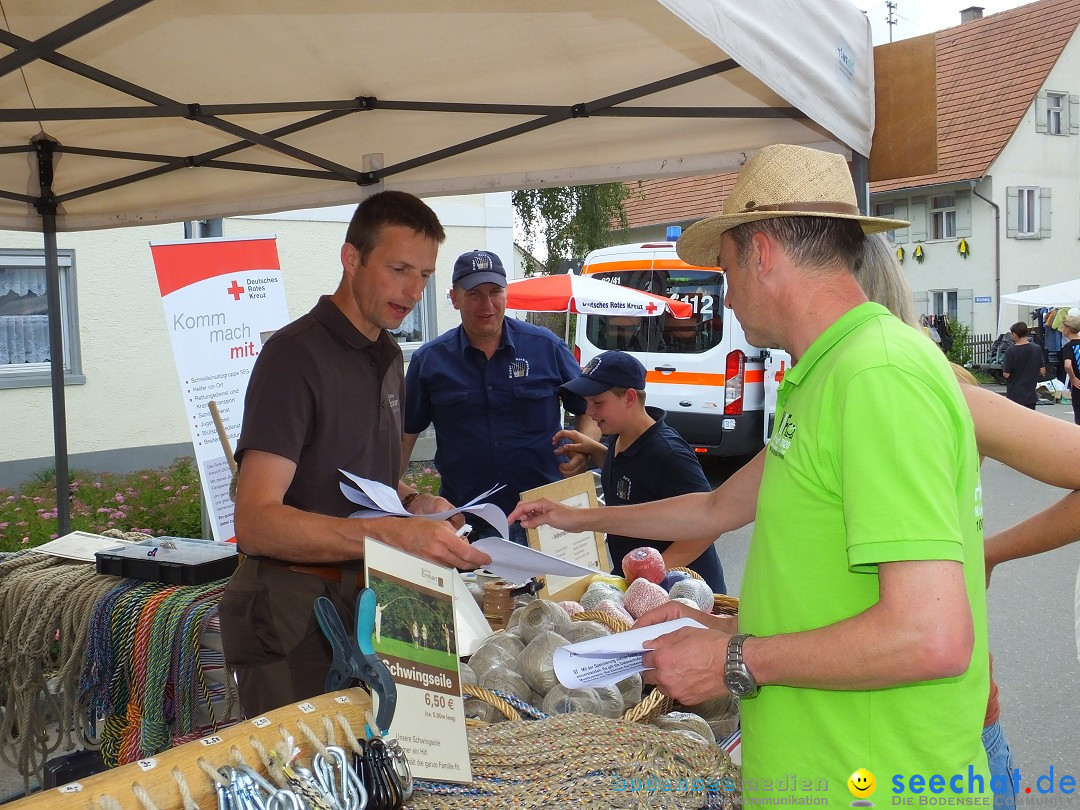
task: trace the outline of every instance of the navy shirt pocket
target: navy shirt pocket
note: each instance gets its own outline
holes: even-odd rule
[[[556,426],[557,418],[557,399],[551,385],[514,385],[513,390],[514,401],[511,406],[514,408],[516,420],[524,433],[531,434],[542,433]]]

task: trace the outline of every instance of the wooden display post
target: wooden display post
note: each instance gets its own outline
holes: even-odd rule
[[[566,532],[547,525],[534,529],[528,529],[527,534],[530,547],[570,562],[607,572],[611,572],[612,567],[604,534],[597,532]],[[523,500],[529,501],[544,498],[575,508],[596,507],[600,504],[596,495],[596,479],[592,472],[588,472],[520,493]],[[545,587],[540,593],[540,597],[553,601],[578,601],[588,586],[589,576],[574,578],[548,575],[545,579]]]
[[[198,763],[203,759],[216,770],[223,766],[236,764],[233,752],[235,748],[253,769],[266,775],[266,768],[249,739],[256,738],[268,752],[283,739],[282,731],[287,732],[303,750],[302,759],[309,764],[313,753],[307,737],[297,725],[301,720],[321,742],[326,743],[325,717],[334,724],[336,737],[339,743],[346,738],[337,718],[343,715],[356,734],[363,734],[367,714],[373,705],[365,689],[356,687],[315,697],[306,701],[277,709],[262,716],[233,725],[216,733],[163,752],[66,785],[40,792],[11,804],[12,810],[84,810],[88,807],[100,807],[102,797],[111,797],[127,808],[138,808],[143,806],[134,793],[138,788],[144,789],[158,808],[180,808],[184,806],[179,783],[173,772],[179,769],[195,802],[202,808],[217,807],[217,800],[213,782]]]

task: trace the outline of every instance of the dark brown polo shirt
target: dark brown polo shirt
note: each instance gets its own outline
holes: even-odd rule
[[[403,364],[401,352],[391,335],[384,331],[374,343],[358,332],[330,298],[324,295],[310,312],[279,330],[265,344],[256,360],[246,394],[242,429],[235,456],[241,465],[245,450],[256,449],[287,458],[297,463],[295,476],[283,503],[307,511],[343,518],[358,508],[340,492],[341,469],[395,487],[401,473],[400,453],[402,436]]]

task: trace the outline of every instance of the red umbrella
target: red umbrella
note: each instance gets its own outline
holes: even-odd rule
[[[510,281],[507,287],[507,308],[522,311],[545,312],[568,312],[586,314],[656,317],[666,311],[679,319],[692,318],[693,307],[688,303],[590,277],[567,273],[567,274],[536,276]]]

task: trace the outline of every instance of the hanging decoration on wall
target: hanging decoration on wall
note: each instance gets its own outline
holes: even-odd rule
[[[913,252],[913,256],[916,261],[921,264],[924,259],[924,250],[922,244],[917,244]]]
[[[903,246],[898,246],[896,250],[896,256],[899,263],[903,264],[905,257],[905,252]]]
[[[970,248],[965,238],[960,240],[957,245],[957,252],[961,255],[963,259],[967,259],[970,253]]]

